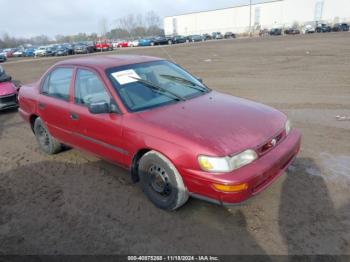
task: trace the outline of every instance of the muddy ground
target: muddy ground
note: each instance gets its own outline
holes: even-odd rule
[[[131,183],[127,172],[115,166],[76,150],[69,150],[55,156],[47,156],[40,152],[30,128],[23,122],[15,110],[0,113],[0,254],[171,254],[350,254],[350,121],[337,121],[336,115],[350,116],[350,33],[332,33],[303,36],[219,41],[176,46],[122,50],[115,52],[152,55],[173,59],[192,73],[204,79],[206,84],[216,90],[268,104],[287,113],[294,124],[303,134],[302,152],[288,172],[268,189],[244,205],[227,208],[217,206],[193,199],[178,211],[169,213],[155,208],[145,197],[137,184]],[[35,80],[51,65],[60,59],[55,58],[8,61],[3,66],[15,79],[25,83]]]

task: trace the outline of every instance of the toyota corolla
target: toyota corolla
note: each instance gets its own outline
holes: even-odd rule
[[[198,79],[174,63],[158,58],[142,56],[96,56],[63,61],[52,66],[39,81],[22,87],[19,94],[20,114],[30,125],[42,150],[49,154],[57,154],[65,145],[89,152],[99,157],[115,163],[129,170],[133,181],[138,182],[146,195],[157,207],[169,210],[177,209],[185,203],[190,196],[223,205],[239,203],[257,194],[269,186],[283,173],[299,152],[301,137],[299,131],[293,128],[286,115],[268,106],[211,90]]]

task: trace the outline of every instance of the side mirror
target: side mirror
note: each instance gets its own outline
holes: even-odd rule
[[[97,102],[91,103],[88,105],[88,109],[90,113],[95,114],[99,114],[110,113],[111,111],[110,105],[106,102],[104,101],[100,101],[102,102]]]
[[[90,103],[88,106],[89,113],[96,114],[113,113],[120,114],[120,111],[116,103],[112,98],[110,102],[111,103],[108,103],[104,101]]]

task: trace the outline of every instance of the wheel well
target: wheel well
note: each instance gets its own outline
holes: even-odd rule
[[[131,170],[131,177],[133,182],[137,183],[139,181],[138,168],[139,161],[142,157],[145,154],[150,151],[152,150],[145,148],[144,149],[140,149],[134,156],[132,161]]]
[[[39,117],[36,115],[31,115],[30,118],[30,123],[33,133],[34,131],[34,126],[35,120]]]

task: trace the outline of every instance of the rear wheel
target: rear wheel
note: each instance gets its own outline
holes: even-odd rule
[[[34,127],[34,132],[41,150],[48,154],[55,154],[61,151],[62,147],[61,143],[53,137],[50,134],[40,117],[39,117],[35,120]]]
[[[189,196],[186,187],[185,187],[181,176],[173,164],[163,155],[155,151],[150,151],[143,156],[140,161],[138,171],[139,169],[140,183],[144,192],[153,204],[159,208],[169,210],[174,210],[185,204]]]

